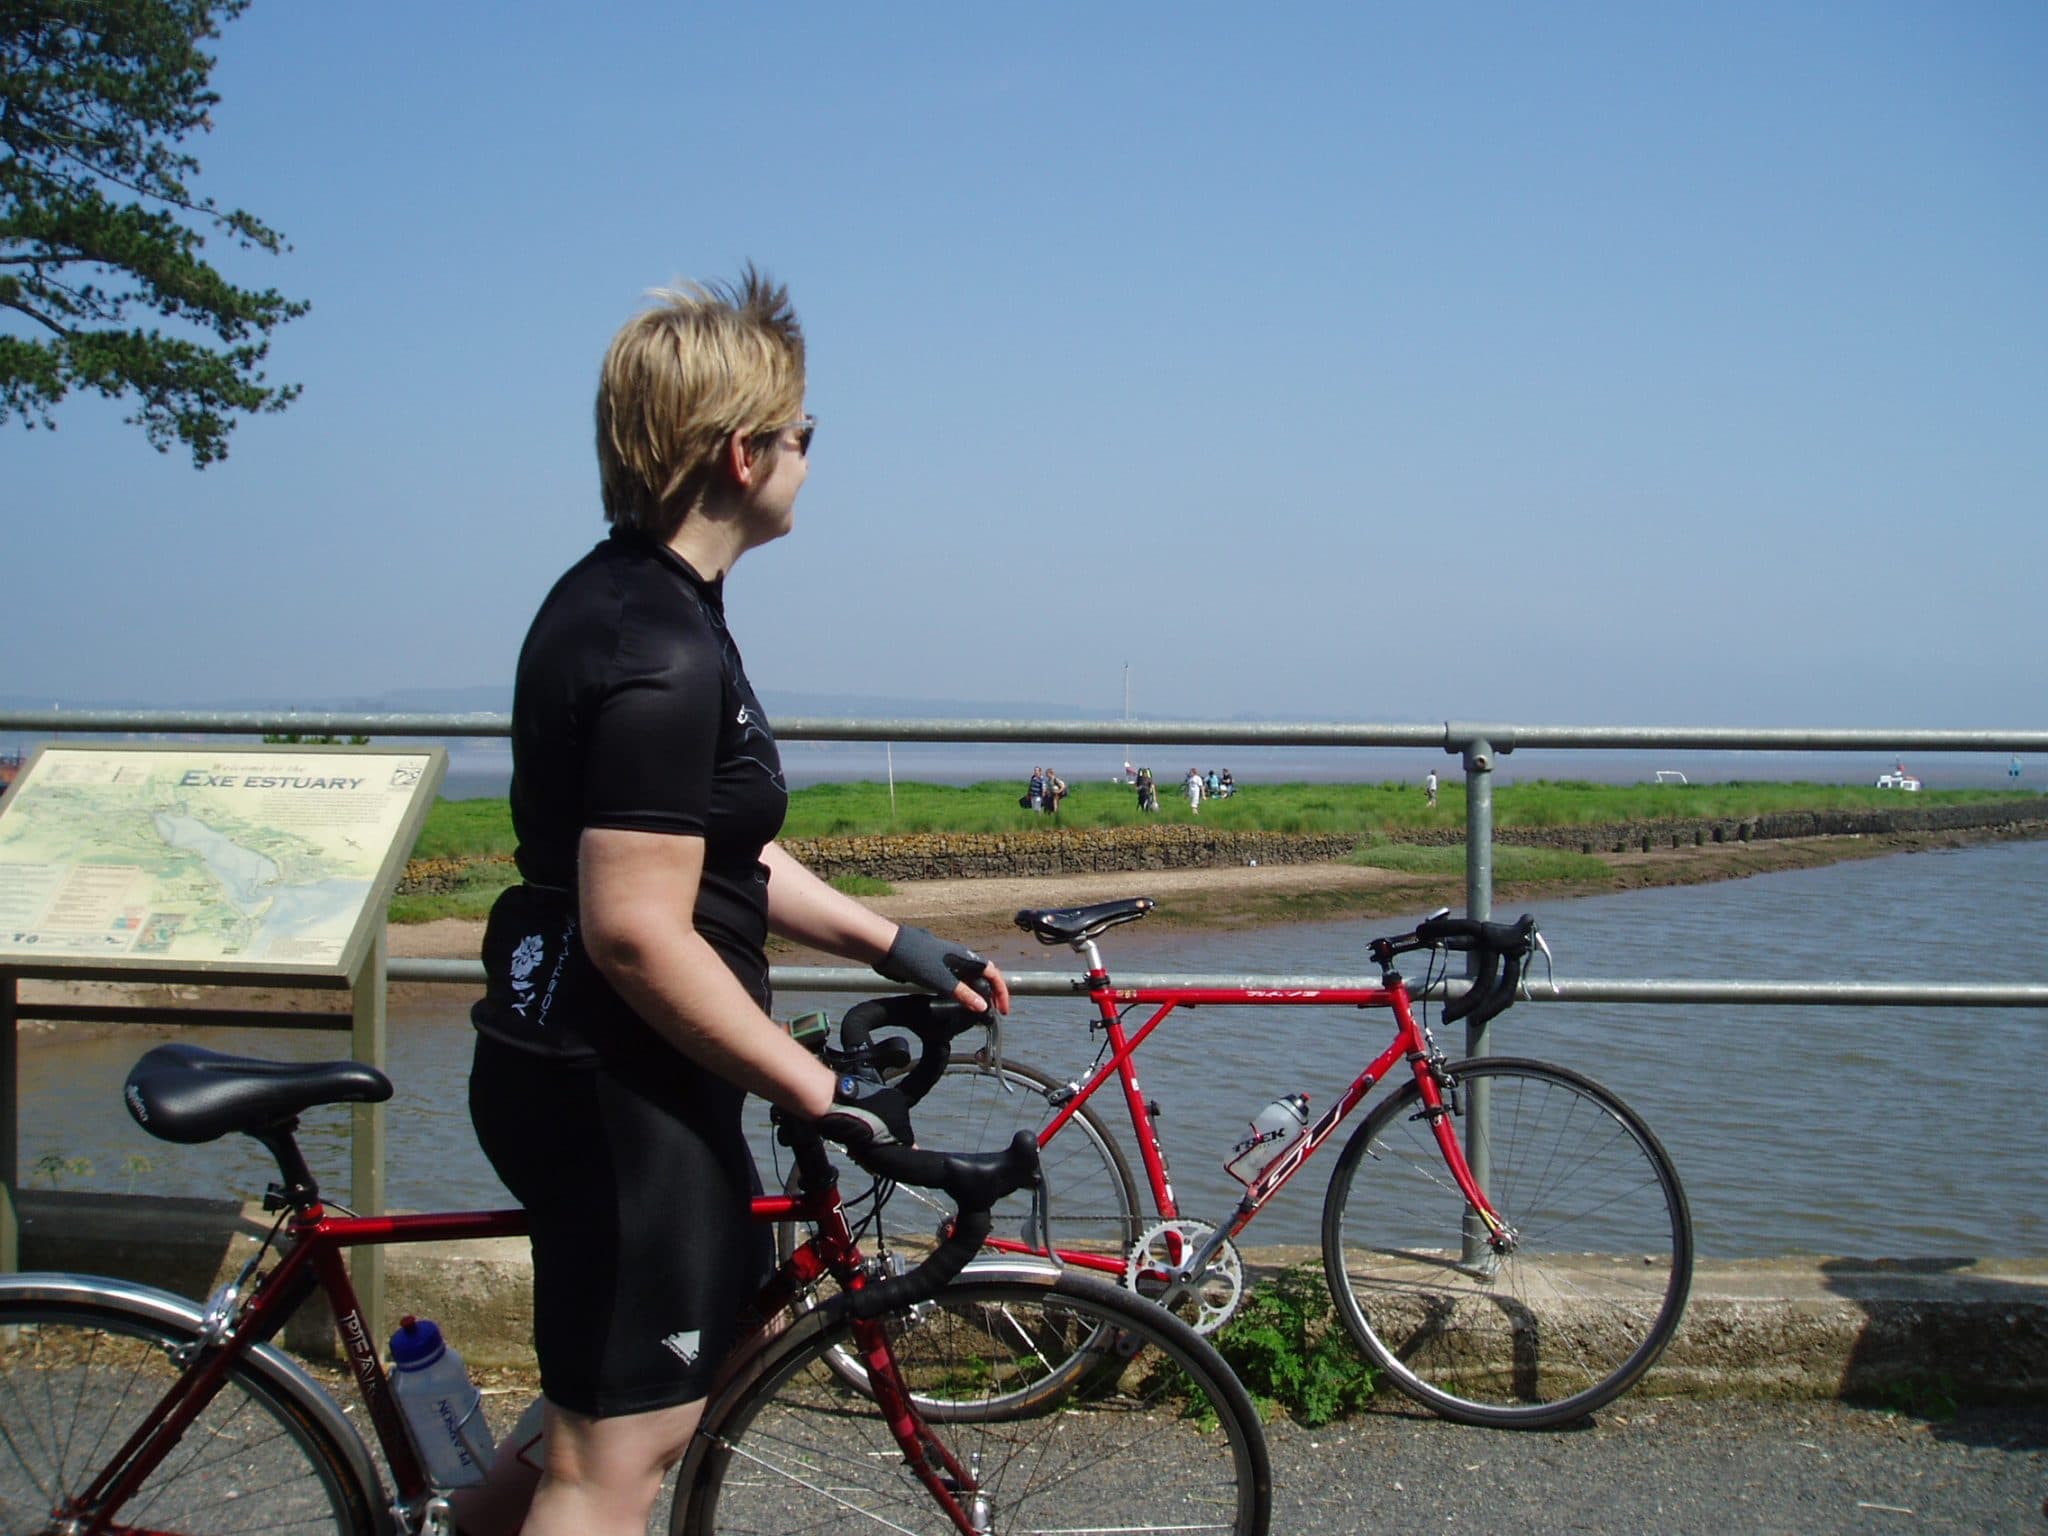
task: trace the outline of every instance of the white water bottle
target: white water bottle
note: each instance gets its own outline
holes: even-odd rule
[[[458,1353],[445,1343],[436,1324],[407,1315],[390,1341],[394,1370],[393,1387],[431,1482],[444,1489],[470,1486],[483,1481],[495,1448],[479,1393]]]
[[[1235,1144],[1225,1170],[1249,1187],[1304,1134],[1308,1118],[1309,1100],[1306,1094],[1295,1093],[1276,1100],[1264,1109],[1251,1121],[1249,1134]]]

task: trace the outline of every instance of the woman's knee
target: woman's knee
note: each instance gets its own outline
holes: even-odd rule
[[[646,1485],[654,1488],[683,1455],[702,1415],[702,1399],[690,1403],[636,1414],[594,1418],[547,1404],[544,1464],[546,1479],[575,1485]]]

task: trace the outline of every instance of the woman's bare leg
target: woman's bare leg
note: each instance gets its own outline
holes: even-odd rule
[[[449,1498],[459,1536],[518,1536],[543,1471],[543,1399],[535,1398],[514,1427],[499,1443],[484,1484],[455,1492]]]
[[[596,1420],[547,1404],[544,1470],[522,1531],[522,1536],[643,1536],[663,1478],[683,1456],[705,1407],[702,1399],[677,1407]]]
[[[470,1536],[643,1536],[663,1479],[684,1454],[705,1406],[701,1400],[669,1409],[597,1419],[544,1404],[544,1442],[538,1458],[509,1442],[501,1450],[484,1485],[455,1495],[452,1501],[459,1531]]]

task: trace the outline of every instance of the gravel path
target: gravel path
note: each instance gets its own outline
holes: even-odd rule
[[[1626,1400],[1577,1430],[1538,1433],[1481,1431],[1399,1411],[1378,1411],[1314,1432],[1288,1423],[1269,1427],[1276,1482],[1275,1536],[1410,1529],[1417,1531],[1513,1530],[1718,1536],[1752,1533],[2048,1533],[2048,1409],[1968,1410],[1945,1422],[1827,1402],[1770,1403],[1669,1400]]]
[[[1272,1536],[1379,1536],[1380,1532],[1563,1532],[1623,1536],[1920,1536],[1924,1533],[2048,1534],[2048,1405],[1967,1409],[1947,1420],[1821,1401],[1778,1402],[1628,1398],[1581,1427],[1551,1432],[1491,1431],[1446,1423],[1395,1399],[1387,1406],[1314,1431],[1286,1421],[1268,1425],[1275,1489]],[[506,1396],[525,1399],[503,1372]]]

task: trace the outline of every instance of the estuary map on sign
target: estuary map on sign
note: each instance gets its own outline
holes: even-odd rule
[[[315,971],[341,968],[368,904],[407,849],[393,846],[402,833],[408,842],[439,779],[439,752],[320,751],[295,748],[174,750],[48,747],[26,768],[0,811],[0,963],[58,962]]]

